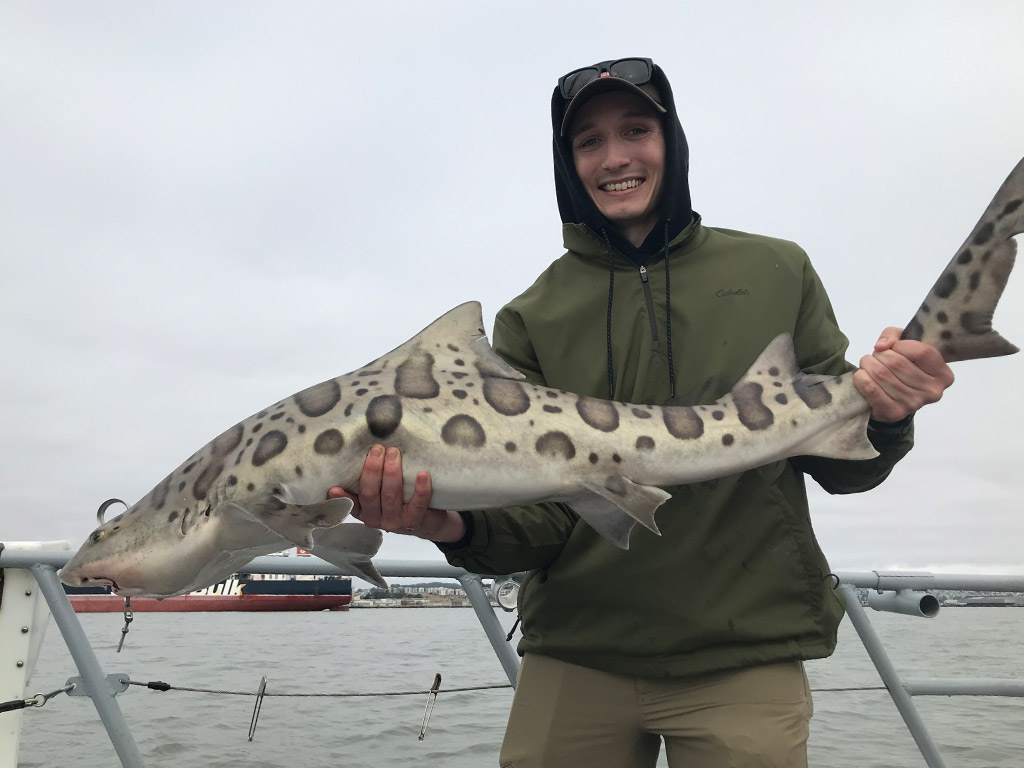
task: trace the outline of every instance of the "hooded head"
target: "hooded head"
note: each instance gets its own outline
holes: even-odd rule
[[[643,260],[661,249],[690,223],[692,214],[688,184],[688,146],[676,112],[671,88],[662,70],[648,59],[632,58],[607,61],[574,71],[560,78],[552,96],[553,151],[557,199],[563,223],[582,223],[598,233],[603,232],[620,252]],[[660,118],[664,139],[664,165],[657,204],[658,219],[646,240],[638,247],[633,246],[597,207],[577,173],[573,153],[571,130],[576,119],[593,97],[615,91],[629,93]]]

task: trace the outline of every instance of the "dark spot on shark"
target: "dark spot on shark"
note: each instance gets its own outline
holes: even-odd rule
[[[543,411],[554,414],[560,413],[564,412],[562,408],[554,405],[546,404],[543,407]]]
[[[981,274],[979,271],[975,271],[970,274],[969,279],[968,285],[970,291],[976,291],[980,284]]]
[[[373,370],[365,370],[358,373],[359,376],[374,376],[379,374],[383,371],[380,369]]]
[[[655,449],[655,442],[650,436],[639,436],[636,441],[636,450],[649,451]]]
[[[730,446],[734,443],[735,437],[731,434],[727,434],[722,437],[722,444],[725,446]]]
[[[557,399],[559,395],[557,391],[551,390],[546,390],[545,393],[548,398],[553,399]]]
[[[272,430],[264,434],[257,445],[253,453],[252,460],[253,466],[261,466],[284,451],[288,443],[287,437],[284,433],[277,430]]]
[[[153,503],[156,510],[162,510],[165,505],[168,495],[170,491],[170,487],[172,476],[168,475],[152,492],[153,498]]]
[[[621,463],[622,460],[621,457],[618,453],[613,453],[612,458],[613,462],[617,463]]]
[[[588,458],[590,463],[592,464],[596,464],[598,462],[599,458],[597,454],[592,452],[593,453],[590,453]]]
[[[396,368],[395,385],[395,392],[400,396],[417,399],[430,399],[438,396],[440,392],[440,386],[433,374],[435,359],[430,353],[417,348]]]
[[[305,432],[307,430],[306,429],[305,425],[298,425],[297,430],[300,434]]]
[[[530,398],[520,383],[509,379],[488,377],[484,379],[482,390],[485,401],[498,413],[505,416],[515,416],[525,413],[530,407]]]
[[[248,483],[247,485],[247,489],[250,493],[251,492],[255,490],[255,485],[252,483]]]
[[[280,412],[273,414],[270,418],[270,420],[277,420],[285,416],[285,412]]]
[[[786,405],[788,403],[788,399],[785,393],[778,393],[775,397],[776,402],[782,405]]]
[[[247,448],[251,446],[254,441],[251,437],[247,439],[245,446]]]
[[[253,426],[252,432],[255,434],[259,432],[262,428],[263,425],[261,421]]]
[[[365,415],[368,427],[372,435],[377,438],[386,438],[395,432],[399,426],[402,418],[402,407],[400,399],[394,395],[381,395],[372,399],[367,407]]]
[[[924,330],[922,324],[915,317],[907,325],[903,334],[903,339],[920,340],[922,339]]]
[[[769,375],[772,377],[777,377],[781,374],[780,373],[779,369],[774,366],[769,369]]]
[[[441,435],[442,439],[446,444],[469,449],[481,448],[485,443],[486,437],[483,429],[477,420],[466,414],[457,414],[449,419],[442,428]]]
[[[517,448],[516,444],[510,441],[505,443],[505,448],[507,452],[512,453],[516,452]]]
[[[793,380],[794,389],[802,401],[811,409],[816,409],[827,405],[832,402],[832,396],[825,385],[819,381],[815,381],[813,377],[799,377]]]
[[[566,460],[570,460],[574,458],[576,454],[575,446],[570,438],[564,432],[558,431],[550,431],[538,438],[535,444],[535,451],[542,456],[553,458],[562,458]]]
[[[576,403],[577,411],[584,422],[589,426],[602,432],[611,432],[619,427],[619,416],[615,404],[609,401],[588,397],[580,397]]]
[[[605,488],[612,493],[619,496],[625,496],[627,492],[627,486],[623,477],[619,475],[609,475],[606,479],[604,485]]]
[[[464,399],[468,396],[466,391],[459,389],[457,389],[452,391],[453,396],[460,400]]]
[[[183,474],[187,474],[191,472],[191,470],[200,462],[194,461],[184,467],[182,471]]]
[[[469,373],[464,371],[451,372],[451,376],[455,379],[461,380],[463,378],[469,376]]]
[[[652,415],[650,412],[634,407],[631,411],[633,415],[637,418],[642,419],[648,419],[652,417]]]
[[[941,311],[935,314],[936,319],[940,324],[944,324],[948,322],[948,317],[947,312]]]
[[[985,313],[966,311],[960,315],[960,325],[963,330],[972,335],[982,335],[988,333],[991,329],[990,316]]]
[[[994,224],[991,222],[986,222],[979,230],[973,239],[971,244],[978,245],[983,245],[991,239],[994,231]]]
[[[346,407],[344,411],[344,416],[348,417],[349,416],[350,416],[353,408],[353,404],[349,403]]]
[[[670,434],[677,439],[695,439],[702,436],[704,432],[704,425],[703,421],[694,408],[687,406],[671,406],[663,409],[663,420]]]
[[[969,248],[965,248],[957,257],[957,263],[961,265],[965,265],[970,263],[973,259],[973,254]]]
[[[755,382],[745,382],[734,387],[732,393],[737,409],[737,414],[740,421],[746,428],[752,431],[759,431],[770,427],[774,422],[774,416],[771,410],[762,402],[763,387]]]
[[[174,521],[178,517],[179,513],[175,510],[176,511],[173,511],[169,514],[167,522],[170,523]]]
[[[324,431],[317,436],[314,442],[314,450],[317,454],[326,455],[334,455],[341,451],[344,445],[344,440],[340,431],[332,428]]]
[[[369,390],[365,388],[361,388],[356,391],[356,396],[362,396],[368,393]]]
[[[723,420],[725,415],[723,411],[719,410],[714,410],[711,414],[713,419],[717,421]]]
[[[357,381],[352,381],[349,385],[352,387],[357,387],[361,385],[361,381],[359,380],[355,380]]]
[[[945,299],[950,297],[955,290],[958,284],[957,276],[951,272],[946,272],[938,279],[933,288],[934,293],[939,297]]]
[[[1016,211],[1024,202],[1024,198],[1019,198],[1008,202],[997,218],[1000,219]]]
[[[379,385],[379,381],[375,380],[372,380],[368,382],[368,386],[372,387],[377,386]]]
[[[447,347],[450,351],[458,353],[460,351],[459,347],[453,344],[449,343],[448,342]]]
[[[953,333],[948,330],[944,330],[940,332],[940,337],[944,340],[949,340],[953,338]]]
[[[462,366],[466,365],[465,364],[464,360],[460,359],[455,359],[454,361],[455,365]]]
[[[183,491],[187,485],[188,484],[184,481],[183,481],[179,483],[178,487],[178,491],[179,493]]]
[[[233,486],[237,485],[238,481],[237,477],[233,475],[229,475],[227,479],[227,483],[229,486]]]
[[[293,399],[303,414],[308,417],[319,417],[331,411],[341,401],[341,389],[337,380],[331,379],[306,389],[294,395]]]
[[[296,466],[295,468],[295,472],[296,476],[301,477],[303,476],[303,470],[301,466]]]
[[[244,427],[242,423],[238,423],[224,432],[212,441],[211,448],[211,454],[216,458],[224,459],[234,451],[241,443],[244,433]]]

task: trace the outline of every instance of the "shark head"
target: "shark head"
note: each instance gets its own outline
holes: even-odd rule
[[[239,558],[223,553],[221,509],[213,507],[158,509],[149,495],[118,516],[103,523],[92,532],[60,573],[61,580],[72,586],[111,586],[118,595],[166,597],[185,593],[205,585],[205,579],[218,580],[225,569],[229,575]]]

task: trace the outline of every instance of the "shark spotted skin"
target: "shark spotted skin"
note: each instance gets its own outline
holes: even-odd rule
[[[801,374],[789,335],[774,339],[727,395],[712,405],[667,407],[606,401],[531,384],[493,352],[486,338],[479,304],[471,301],[448,312],[402,346],[356,371],[312,386],[234,425],[190,457],[126,512],[95,529],[60,575],[67,584],[112,584],[120,595],[172,596],[214,584],[257,556],[298,544],[324,559],[376,584],[385,584],[370,561],[381,543],[381,531],[343,522],[352,507],[348,499],[324,500],[333,484],[356,489],[366,452],[376,442],[401,448],[408,497],[418,471],[432,474],[434,506],[453,509],[485,509],[555,500],[568,503],[601,534],[624,549],[636,522],[656,532],[655,511],[670,495],[661,488],[716,478],[800,454],[863,460],[877,455],[867,438],[868,404],[852,384],[852,373],[834,377]],[[1024,231],[1024,160],[1012,172],[969,237],[942,274],[903,335],[937,346],[947,361],[1004,355],[1018,350],[992,329],[991,319],[1012,268],[1016,247],[1013,236]]]

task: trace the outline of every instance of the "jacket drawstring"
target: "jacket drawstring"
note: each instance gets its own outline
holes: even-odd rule
[[[613,248],[606,230],[602,226],[601,231],[607,247],[609,270],[609,282],[607,306],[606,331],[607,364],[608,386],[608,396],[610,400],[614,400],[614,373],[612,355],[612,313],[615,275],[614,268]]]
[[[671,304],[670,281],[669,238],[669,222],[667,218],[664,225],[664,236],[663,255],[665,274],[666,318],[666,337],[670,395],[670,399],[675,399],[675,377],[671,328]]]

